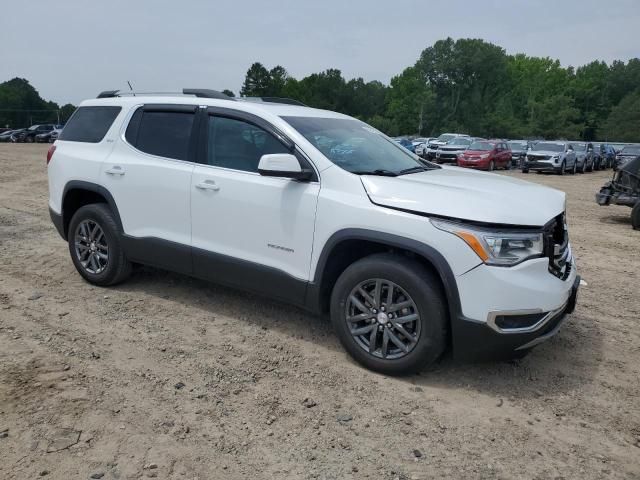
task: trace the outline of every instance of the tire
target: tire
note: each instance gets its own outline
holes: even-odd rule
[[[28,136],[25,138],[25,142],[28,143],[34,143],[34,138],[30,136]]]
[[[528,174],[529,173],[529,169],[522,169],[522,173],[524,174]]]
[[[488,167],[488,171],[494,171],[495,167],[495,164],[493,160],[491,160]]]
[[[632,210],[631,217],[631,223],[634,230],[640,230],[640,201],[637,201]]]
[[[573,176],[574,175],[577,173],[577,160],[574,160],[573,166],[570,172]]]
[[[586,174],[587,165],[587,161],[585,160],[582,165],[581,170],[580,168],[580,173],[584,174],[585,172]]]
[[[559,173],[559,175],[565,175],[566,171],[566,165],[565,161],[563,161],[560,168]]]
[[[357,362],[369,369],[389,375],[402,375],[418,371],[437,360],[445,349],[447,336],[447,312],[439,280],[417,262],[399,255],[385,253],[368,256],[350,265],[340,276],[334,286],[331,297],[331,317],[334,328],[344,348]],[[402,324],[408,333],[417,334],[417,340],[408,347],[408,352],[403,351],[391,340],[387,340],[387,356],[383,356],[384,337],[390,332],[401,341],[407,340],[386,317],[383,311],[390,284],[394,285],[393,304],[412,302],[412,306],[401,310],[405,316],[418,314],[417,320]],[[371,303],[362,296],[360,304],[364,309],[356,308],[352,298],[361,295],[357,289],[360,285],[366,291],[368,285],[375,285],[377,280],[381,282],[378,309],[371,308]],[[346,321],[349,313],[362,317],[361,312],[368,314],[369,318],[351,322]],[[359,337],[352,334],[352,329],[370,328]],[[375,342],[371,353],[371,341]]]
[[[69,251],[74,265],[82,277],[90,283],[100,286],[110,286],[124,281],[131,273],[131,264],[125,257],[121,242],[119,229],[112,212],[106,204],[98,203],[83,206],[74,214],[69,224],[68,241]],[[95,224],[103,232],[103,236],[96,234],[95,239],[88,235],[83,235],[82,225],[84,225],[84,232],[89,234],[88,230]],[[93,261],[86,260],[91,254],[92,248],[95,248],[95,256]],[[96,257],[101,253],[105,255],[106,250],[106,259]],[[85,257],[86,265],[82,264],[81,255]],[[81,251],[90,254],[85,256]]]

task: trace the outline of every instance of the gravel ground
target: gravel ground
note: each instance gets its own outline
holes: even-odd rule
[[[597,207],[593,196],[611,172],[566,176],[508,173],[567,191],[571,238],[579,269],[588,286],[581,289],[578,306],[561,333],[520,361],[463,365],[446,358],[428,371],[406,378],[390,378],[361,369],[343,352],[327,321],[288,306],[171,273],[144,268],[119,287],[100,289],[81,281],[48,217],[45,145],[0,144],[0,478],[188,478],[374,478],[378,479],[443,478],[640,478],[640,298],[639,294],[640,232],[631,230],[628,207]]]

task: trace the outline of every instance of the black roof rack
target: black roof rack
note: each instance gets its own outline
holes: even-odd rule
[[[289,98],[281,97],[242,97],[244,100],[252,102],[257,102],[274,103],[291,105],[300,106],[308,106],[303,103],[297,100]]]
[[[235,101],[235,98],[230,97],[223,93],[218,91],[207,89],[184,88],[181,93],[179,92],[140,92],[130,91],[110,90],[101,92],[96,98],[111,98],[123,96],[134,95],[177,95],[183,94],[184,95],[192,95],[201,98],[207,98],[229,100]]]
[[[110,98],[117,97],[118,95],[119,90],[107,90],[109,91],[104,91],[100,93],[97,97],[98,98]]]
[[[234,98],[227,95],[221,92],[209,89],[205,89],[183,88],[183,94],[188,95],[193,95],[200,98],[208,98],[230,100],[235,100]]]

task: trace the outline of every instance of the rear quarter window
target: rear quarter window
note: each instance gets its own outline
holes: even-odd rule
[[[172,111],[154,110],[159,107],[150,106],[153,110],[139,108],[134,114],[127,128],[125,136],[129,143],[142,152],[161,157],[186,161],[189,156],[189,149],[195,116],[194,112],[174,110]],[[193,110],[195,108],[185,107]]]
[[[80,107],[76,110],[67,123],[59,136],[59,140],[92,143],[97,143],[101,142],[122,108],[118,106],[88,106],[84,107]]]

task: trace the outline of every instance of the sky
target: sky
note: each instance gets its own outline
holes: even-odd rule
[[[183,87],[239,90],[247,70],[253,62],[259,61],[269,68],[281,64],[295,78],[337,67],[347,79],[356,77],[388,83],[391,78],[416,62],[422,50],[442,38],[481,38],[503,47],[509,54],[522,53],[559,59],[564,66],[579,66],[594,60],[614,61],[640,57],[640,0],[397,0],[391,1],[361,0],[235,0],[104,0],[100,2],[83,0],[57,0],[38,6],[30,1],[16,1],[2,7],[0,17],[0,44],[3,50],[0,65],[0,82],[16,77],[27,78],[44,98],[61,104],[78,102],[96,96],[101,90],[126,89],[128,79],[138,91],[180,91]]]

